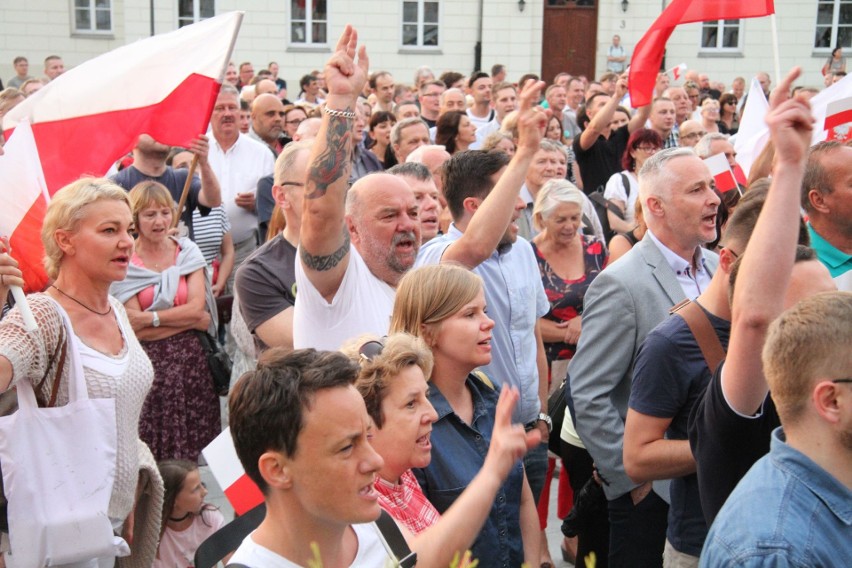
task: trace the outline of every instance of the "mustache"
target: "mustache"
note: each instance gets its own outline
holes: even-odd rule
[[[406,242],[418,243],[414,231],[408,231],[404,232],[395,233],[392,240],[392,247]]]

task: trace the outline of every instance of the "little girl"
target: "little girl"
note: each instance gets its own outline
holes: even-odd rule
[[[152,568],[190,568],[194,566],[194,558],[195,552],[201,543],[220,528],[225,523],[222,514],[212,505],[204,502],[207,491],[201,480],[197,464],[184,460],[166,460],[158,463],[165,489],[163,507],[162,532],[157,556]]]

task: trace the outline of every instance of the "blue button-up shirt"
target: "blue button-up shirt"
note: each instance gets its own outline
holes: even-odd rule
[[[759,460],[739,483],[720,511],[709,531],[699,565],[704,568],[734,566],[747,567],[780,566],[813,567],[848,567],[852,558],[852,491],[806,456],[786,443],[782,427],[772,432],[770,453]]]
[[[496,251],[473,271],[484,279],[488,316],[496,322],[492,334],[492,363],[482,368],[494,382],[500,385],[507,383],[519,390],[521,397],[513,416],[513,421],[526,424],[537,419],[540,409],[540,401],[538,396],[539,376],[537,365],[537,346],[534,332],[539,318],[547,314],[550,308],[543,286],[534,253],[528,241],[520,237],[511,247],[501,252]],[[453,224],[447,234],[429,241],[421,248],[415,266],[420,266],[439,263],[447,247],[463,235]]]
[[[413,470],[425,495],[442,515],[467,487],[483,466],[490,443],[498,397],[498,392],[469,375],[466,384],[471,393],[474,407],[472,423],[468,425],[455,413],[444,396],[434,384],[430,385],[429,399],[438,414],[431,433],[432,457],[429,467]],[[518,461],[496,495],[487,520],[471,549],[474,557],[479,560],[479,566],[501,568],[518,568],[524,561],[520,522],[520,505],[524,474],[522,463]]]

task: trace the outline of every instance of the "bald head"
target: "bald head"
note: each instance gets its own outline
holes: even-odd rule
[[[703,136],[707,134],[706,130],[700,122],[691,119],[683,122],[679,127],[680,133],[680,147],[694,147]]]
[[[274,144],[283,133],[284,108],[282,103],[275,95],[269,94],[264,94],[255,98],[252,104],[251,109],[252,128],[257,135],[268,144]]]
[[[255,86],[255,93],[259,96],[264,94],[268,94],[277,95],[278,91],[277,85],[273,81],[269,79],[264,79],[257,82]]]
[[[443,165],[450,159],[451,155],[447,152],[443,146],[437,145],[429,145],[420,147],[415,150],[406,158],[406,162],[415,162],[424,164],[430,171],[436,186],[441,194],[443,191]]]

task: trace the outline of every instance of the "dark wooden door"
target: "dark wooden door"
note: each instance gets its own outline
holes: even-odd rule
[[[576,75],[586,75],[590,80],[594,79],[597,38],[598,0],[545,0],[542,45],[542,79],[550,83],[557,73],[566,72]]]

